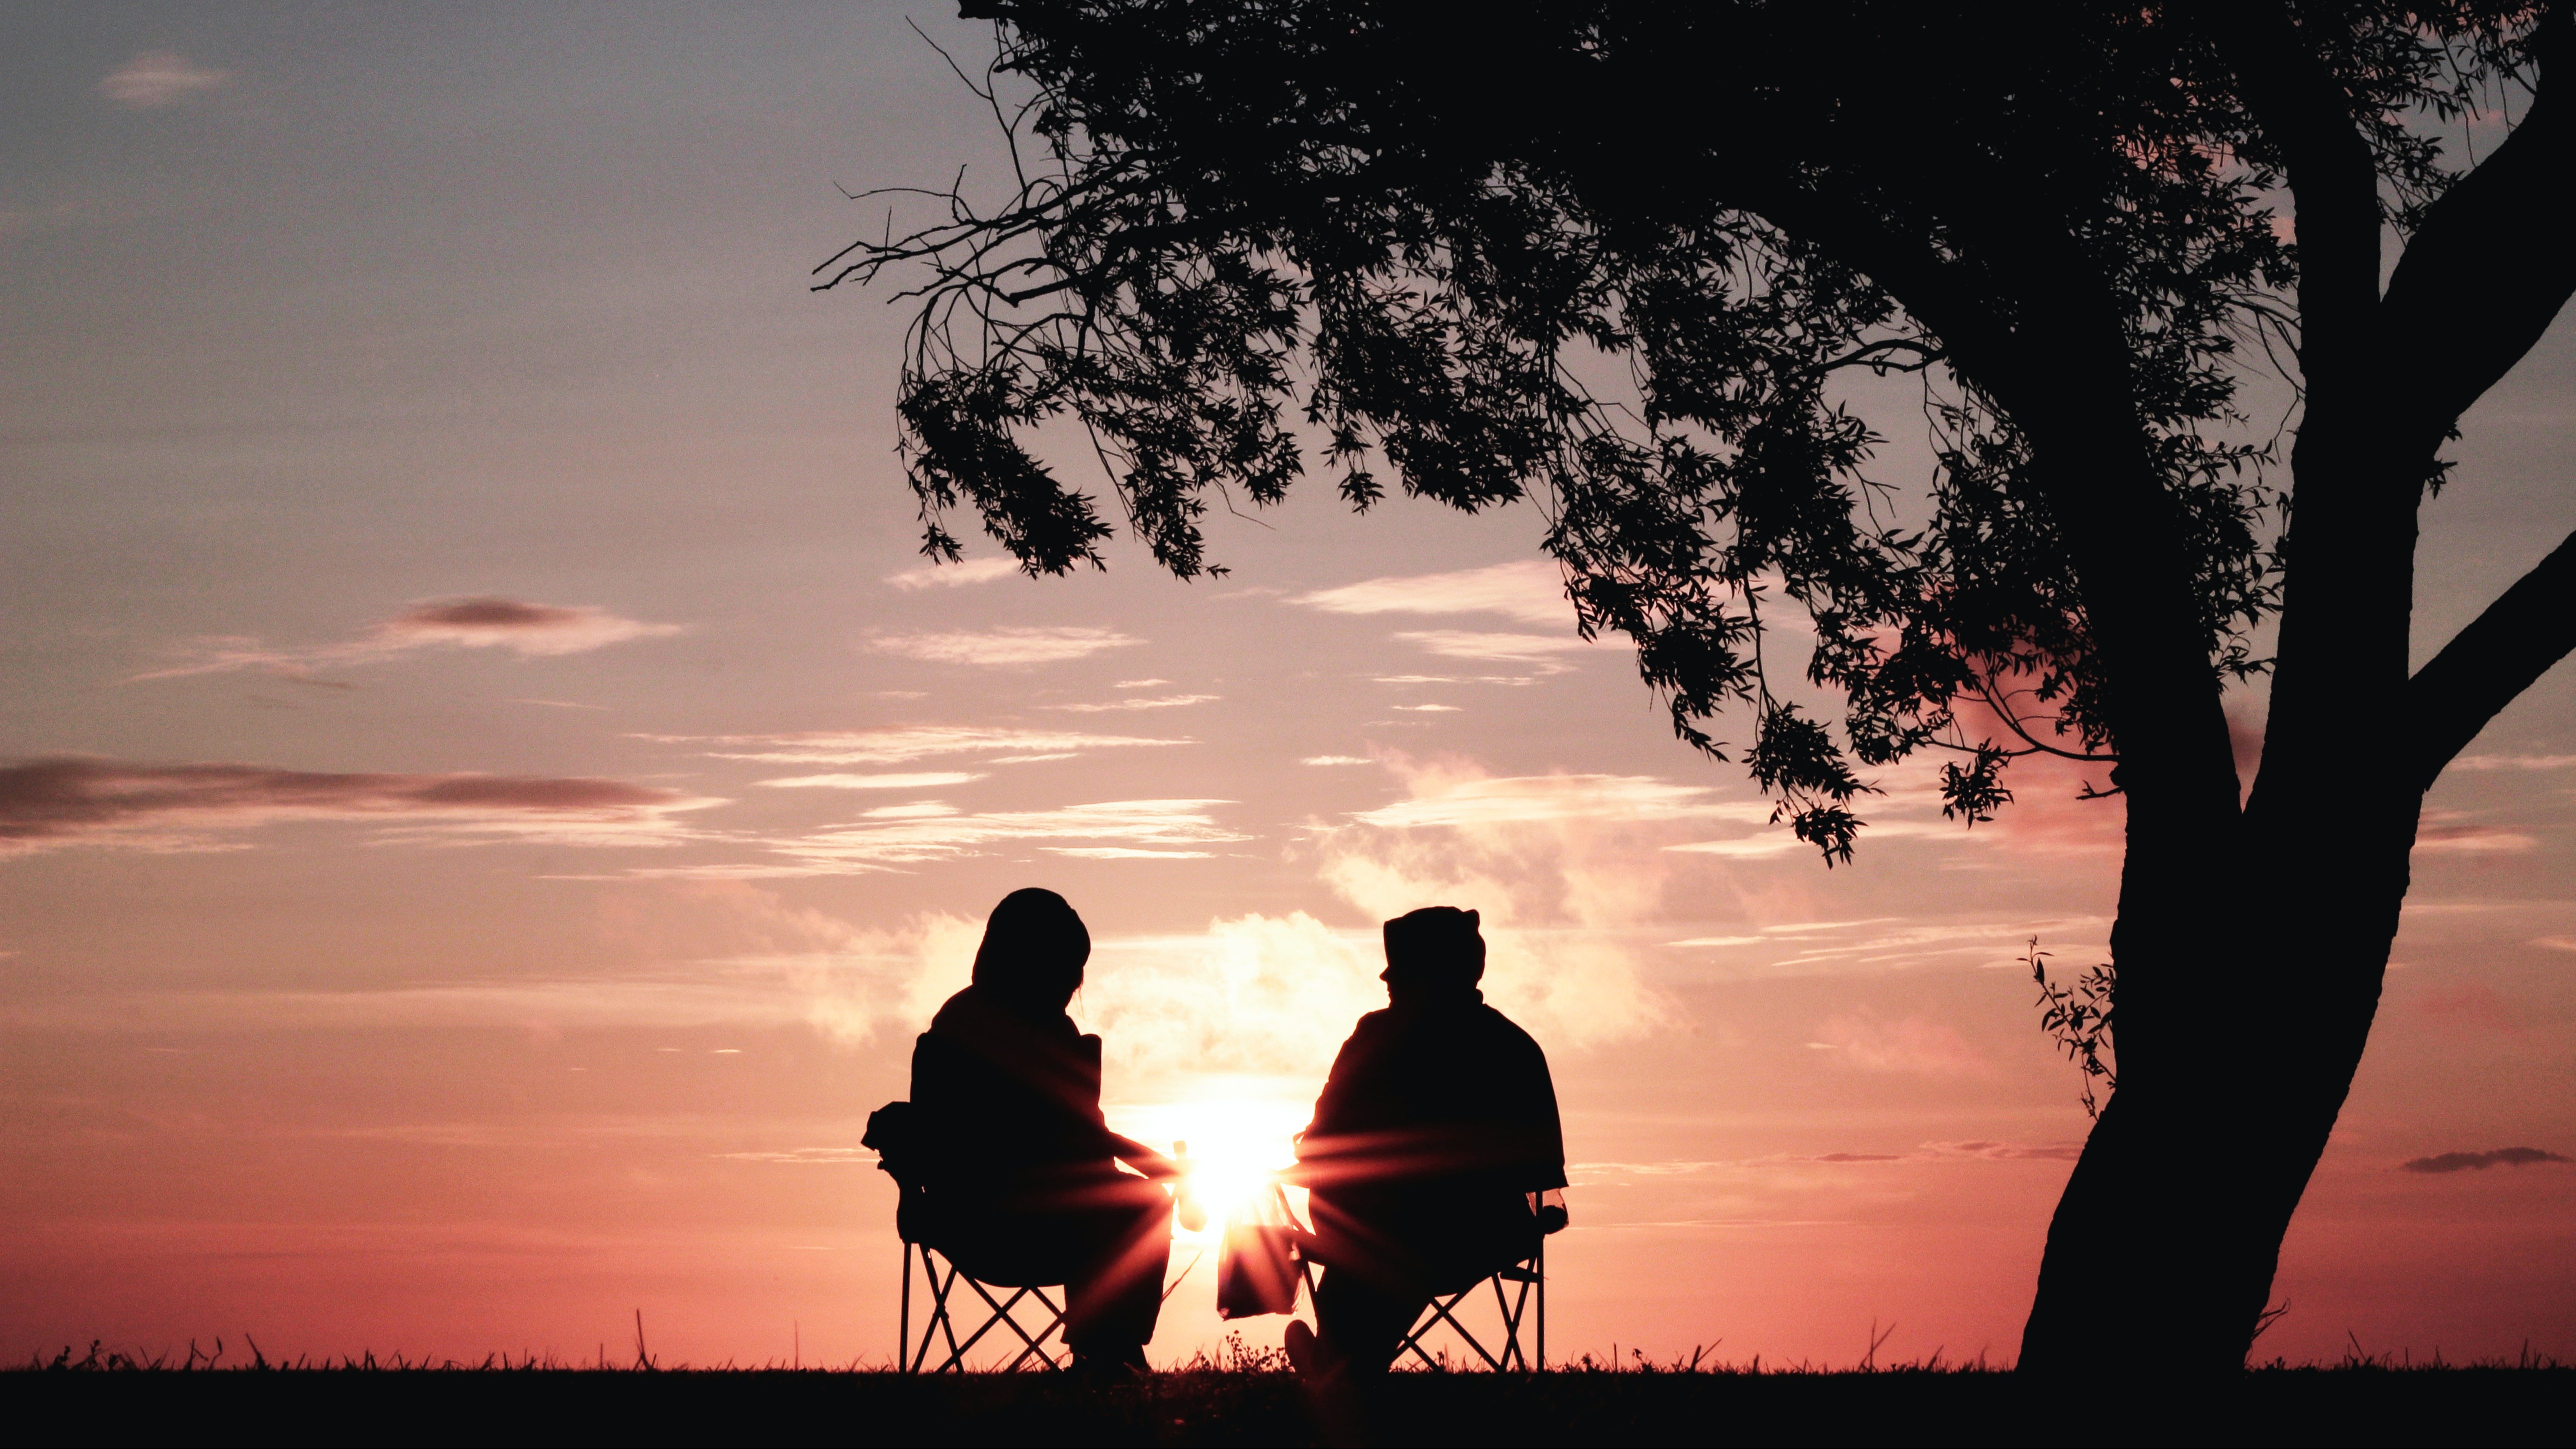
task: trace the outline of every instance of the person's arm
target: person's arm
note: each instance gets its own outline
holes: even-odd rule
[[[1168,1157],[1134,1140],[1113,1132],[1108,1134],[1114,1156],[1150,1179],[1164,1181],[1178,1178],[1181,1174],[1177,1165]]]

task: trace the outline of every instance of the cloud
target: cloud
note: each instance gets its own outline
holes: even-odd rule
[[[2528,851],[2536,847],[2538,841],[2528,833],[2475,823],[2464,811],[2429,809],[2424,812],[2414,848],[2420,852],[2501,853]]]
[[[1234,802],[1221,800],[1171,799],[1098,802],[1048,810],[966,813],[935,800],[870,810],[858,821],[767,842],[770,849],[793,864],[758,868],[728,867],[666,874],[732,875],[857,873],[985,855],[998,847],[1033,845],[1046,852],[1084,858],[1194,858],[1208,854],[1194,847],[1245,841],[1252,837],[1218,825],[1209,811]]]
[[[1637,928],[1658,911],[1667,870],[1660,856],[1626,838],[1639,825],[1730,808],[1705,798],[1709,792],[1641,777],[1574,775],[1493,778],[1464,764],[1423,765],[1390,758],[1408,798],[1354,815],[1319,838],[1319,874],[1342,897],[1381,920],[1430,903],[1480,909],[1489,946],[1488,997],[1550,1043],[1579,1047],[1637,1037],[1658,1027],[1670,1009],[1644,982]]]
[[[967,985],[983,925],[946,911],[920,914],[884,927],[861,927],[822,910],[790,904],[773,891],[729,880],[683,886],[684,899],[715,906],[748,948],[710,963],[763,980],[776,980],[800,1004],[802,1017],[829,1038],[845,1045],[863,1044],[888,1027],[898,1034],[923,1028],[946,997]]]
[[[687,837],[674,816],[724,802],[606,779],[455,774],[331,773],[281,770],[238,764],[151,765],[58,755],[0,768],[0,856],[79,845],[162,851],[213,848],[203,832],[238,830],[289,819],[343,819],[382,822],[393,838],[509,838],[591,845],[666,845]]]
[[[1081,659],[1108,650],[1138,645],[1144,641],[1111,629],[1060,626],[1052,627],[1009,627],[983,631],[878,636],[871,645],[881,652],[934,662],[986,666],[1008,666],[1050,663]]]
[[[2406,1161],[2400,1166],[2402,1171],[2420,1174],[2444,1174],[2470,1170],[2482,1171],[2497,1165],[2516,1166],[2569,1163],[2571,1158],[2556,1153],[2530,1147],[2509,1147],[2485,1152],[2453,1151]]]
[[[1567,668],[1557,656],[1571,652],[1615,647],[1573,636],[1548,636],[1518,633],[1498,633],[1455,630],[1400,631],[1393,637],[1443,657],[1503,662],[1540,667],[1543,671]]]
[[[1397,711],[1430,713],[1441,712],[1461,712],[1460,707],[1436,703],[1411,705],[1396,705],[1391,707]]]
[[[1367,757],[1340,755],[1319,755],[1302,758],[1301,763],[1310,766],[1347,766],[1365,765],[1376,763]]]
[[[1158,678],[1148,678],[1146,679],[1124,680],[1113,682],[1112,687],[1123,690],[1167,686],[1171,684],[1170,680]]]
[[[1127,712],[1184,707],[1214,701],[1221,697],[1205,694],[1134,698],[1110,702],[1065,704],[1046,706],[1050,710],[1083,713]]]
[[[2480,1029],[2507,1035],[2520,1035],[2525,1030],[2504,997],[2488,986],[2472,981],[2429,993],[2411,1002],[2413,1011],[2439,1025],[2460,1029]]]
[[[716,979],[678,980],[634,975],[573,980],[469,982],[372,990],[102,992],[0,1003],[0,1024],[15,1028],[125,1032],[180,1030],[298,1029],[342,1030],[390,1025],[587,1028],[783,1027],[807,1019],[806,1004],[772,974],[755,980],[736,973]]]
[[[2553,935],[2533,938],[2532,944],[2548,949],[2567,952],[2576,952],[2576,936]]]
[[[422,601],[357,638],[339,644],[298,649],[274,649],[249,636],[214,636],[197,641],[195,658],[183,664],[131,676],[128,682],[196,676],[255,668],[296,677],[312,669],[364,664],[431,647],[504,648],[525,658],[570,655],[642,638],[665,637],[683,632],[681,626],[632,620],[596,607],[547,605],[493,596]]]
[[[835,1147],[818,1147],[768,1151],[740,1151],[715,1154],[719,1159],[802,1165],[872,1166],[879,1160],[876,1152],[863,1148]]]
[[[1871,1017],[1846,1015],[1830,1018],[1818,1028],[1819,1041],[1812,1044],[1839,1051],[1841,1060],[1863,1071],[1916,1073],[1925,1075],[1992,1077],[1993,1067],[1949,1025],[1915,1016],[1886,1022]]]
[[[1980,1140],[1923,1143],[1923,1152],[1935,1157],[1965,1157],[1991,1161],[2014,1161],[2025,1160],[2074,1162],[2082,1155],[2082,1144],[2066,1143],[2032,1145]]]
[[[945,756],[986,757],[987,763],[1020,763],[1059,758],[1097,749],[1156,747],[1190,744],[1194,740],[1087,734],[1071,731],[953,726],[917,726],[855,731],[709,736],[637,735],[657,743],[727,746],[735,748],[710,751],[711,757],[779,764],[892,765]]]
[[[1808,1160],[1822,1163],[1845,1164],[1888,1162],[1904,1160],[1903,1154],[1885,1154],[1836,1152],[1816,1156]]]
[[[935,772],[855,774],[839,773],[769,779],[755,782],[762,786],[776,788],[817,788],[863,790],[886,789],[896,790],[945,787],[988,778],[982,773],[945,771]]]
[[[557,656],[582,652],[636,639],[669,636],[682,632],[680,626],[631,620],[595,607],[545,605],[491,596],[430,601],[419,604],[378,627],[378,636],[395,648],[445,644],[463,647],[503,647],[526,656]]]
[[[2505,755],[2478,754],[2458,756],[2446,768],[2457,771],[2552,771],[2576,766],[2576,755]]]
[[[916,592],[937,587],[954,587],[992,582],[1022,571],[1016,560],[1005,558],[983,558],[952,564],[934,564],[886,576],[884,582],[901,591]]]
[[[1764,802],[1719,802],[1709,788],[1669,784],[1655,777],[1596,774],[1491,777],[1466,767],[1397,765],[1410,793],[1405,799],[1350,817],[1359,824],[1390,829],[1474,826],[1576,820],[1629,823],[1717,818],[1767,820],[1771,808]]]
[[[1882,924],[1880,919],[1789,924],[1762,928],[1760,939],[1787,952],[1767,963],[1774,975],[1848,974],[1918,967],[1943,961],[1984,966],[2012,965],[2030,937],[2038,935],[2060,965],[2108,955],[2108,943],[2093,934],[2109,926],[2105,917],[2030,918],[1904,925],[1845,941],[1820,939],[1858,927]],[[1745,937],[1713,938],[1696,944],[1751,945]]]
[[[1539,560],[1522,560],[1476,569],[1416,576],[1390,576],[1291,597],[1289,602],[1340,614],[1419,613],[1497,613],[1532,624],[1564,624],[1573,617],[1560,572],[1554,564]]]
[[[1123,1071],[1145,1075],[1222,1074],[1286,1077],[1310,1085],[1321,1080],[1358,1016],[1386,1005],[1376,931],[1335,931],[1302,911],[1279,918],[1255,914],[1211,921],[1204,931],[1107,939],[1097,943],[1079,1007],[1087,1027],[1100,1031],[1108,1057]]]
[[[106,75],[99,84],[100,95],[130,109],[158,109],[190,101],[227,85],[231,79],[230,73],[202,67],[182,56],[167,52],[142,52]]]

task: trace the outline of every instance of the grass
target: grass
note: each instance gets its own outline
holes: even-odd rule
[[[1047,1373],[910,1378],[875,1369],[584,1367],[538,1358],[464,1364],[375,1358],[208,1367],[206,1354],[150,1359],[98,1351],[0,1374],[0,1410],[12,1441],[75,1444],[989,1444],[1279,1445],[1321,1442],[1299,1385],[1269,1352],[1236,1346],[1128,1385],[1096,1389]],[[1590,1358],[1540,1376],[1415,1372],[1392,1375],[1371,1406],[1371,1438],[1387,1444],[2563,1444],[2576,1373],[2549,1361],[2436,1366],[2355,1355],[2330,1366],[2267,1366],[2200,1393],[2113,1379],[2069,1391],[1977,1365],[1927,1362],[1855,1371],[1714,1364],[1704,1355],[1662,1364],[1632,1355],[1617,1366]]]

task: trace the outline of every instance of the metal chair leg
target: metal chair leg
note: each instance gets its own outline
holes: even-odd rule
[[[1502,1324],[1501,1355],[1487,1349],[1457,1316],[1457,1311],[1475,1288],[1429,1301],[1427,1318],[1408,1331],[1396,1352],[1399,1359],[1408,1350],[1427,1366],[1436,1369],[1443,1367],[1423,1346],[1422,1340],[1443,1322],[1494,1372],[1533,1371],[1532,1354],[1521,1342],[1524,1325],[1530,1323],[1533,1300],[1536,1311],[1535,1335],[1538,1367],[1544,1367],[1545,1273],[1542,1249],[1529,1260],[1488,1276]],[[1516,1287],[1508,1295],[1503,1286],[1507,1275]]]

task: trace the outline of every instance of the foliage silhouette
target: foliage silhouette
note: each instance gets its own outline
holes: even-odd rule
[[[2099,1119],[2099,1102],[2093,1089],[2093,1079],[2100,1078],[2106,1088],[2117,1089],[2115,1022],[2116,971],[2107,962],[2090,967],[2070,985],[2059,985],[2050,978],[2044,963],[2051,953],[2039,951],[2036,936],[2028,944],[2024,959],[2040,992],[2036,1005],[2040,1008],[2042,1030],[2085,1074],[2080,1100],[2089,1118]]]
[[[998,24],[999,60],[976,84],[1024,151],[998,207],[949,191],[932,225],[855,245],[817,269],[821,287],[900,274],[919,308],[898,402],[929,554],[955,559],[961,508],[1036,575],[1100,563],[1105,511],[1034,450],[1039,428],[1077,425],[1135,534],[1180,577],[1211,571],[1202,526],[1211,499],[1273,504],[1303,475],[1308,432],[1356,509],[1401,490],[1468,510],[1537,502],[1583,633],[1624,633],[1683,740],[1743,763],[1828,863],[1851,859],[1874,768],[1940,749],[1947,811],[1973,825],[2010,804],[2009,764],[2040,753],[2103,769],[2088,793],[2122,796],[2128,837],[2114,945],[2122,1071],[2053,1221],[2021,1364],[2080,1372],[2105,1362],[2215,1371],[2239,1366],[2264,1311],[2282,1237],[2340,1108],[2374,1016],[2426,787],[2491,718],[2576,643],[2576,538],[2561,546],[2409,678],[2413,542],[2461,414],[2532,348],[2576,284],[2565,228],[2576,125],[2546,82],[2576,27],[2568,3],[2378,3],[1501,3],[1476,13],[1345,0],[975,0]],[[1940,465],[1921,501],[1867,475],[1877,429],[1854,409],[1857,376],[1917,378]],[[1765,652],[1765,618],[1787,606],[1814,625],[1806,680],[1841,701],[1838,721],[1789,698]],[[2273,679],[2260,774],[2243,790],[2221,696],[2267,670]],[[2297,390],[2296,438],[2286,457],[2239,408],[2243,376],[2268,366]],[[2446,158],[2474,124],[2505,132],[2463,171]],[[1722,743],[1717,719],[1740,708],[1750,734]]]

